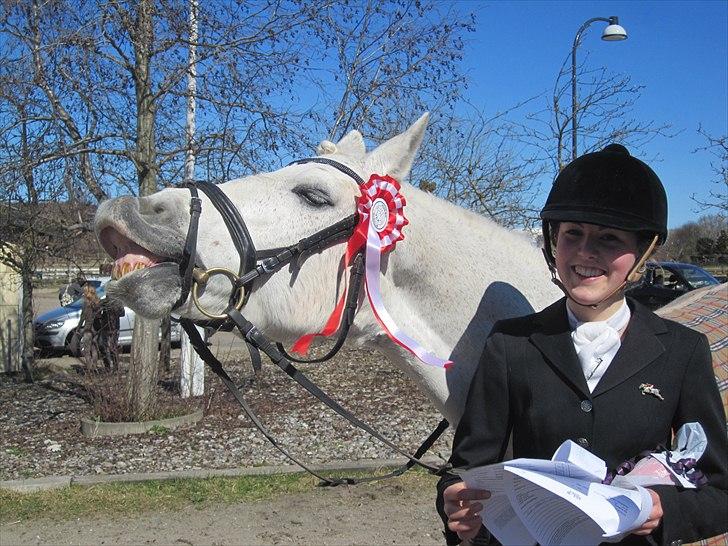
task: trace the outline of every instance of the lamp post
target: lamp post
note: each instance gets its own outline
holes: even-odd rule
[[[619,23],[617,16],[611,16],[607,18],[601,17],[591,18],[582,24],[575,36],[572,49],[572,73],[571,77],[572,91],[572,160],[577,157],[577,96],[576,51],[580,43],[582,33],[584,32],[591,23],[598,21],[608,22],[602,34],[602,40],[609,41],[621,41],[627,39],[627,34],[625,30]]]

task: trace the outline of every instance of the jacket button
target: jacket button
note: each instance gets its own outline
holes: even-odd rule
[[[675,540],[670,543],[670,546],[681,546],[683,543],[684,542],[680,539],[676,540]]]
[[[577,444],[583,448],[588,448],[589,446],[589,442],[586,438],[582,437],[581,437],[577,439]]]
[[[589,400],[583,400],[580,405],[582,411],[586,412],[590,412],[592,410],[593,406],[592,402]]]

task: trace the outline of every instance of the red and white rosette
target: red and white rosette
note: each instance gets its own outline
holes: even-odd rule
[[[345,257],[345,267],[349,266],[353,258],[361,248],[365,246],[365,287],[368,298],[376,319],[391,340],[409,351],[425,364],[446,368],[452,365],[451,361],[442,359],[427,350],[415,340],[399,329],[384,305],[380,288],[380,268],[382,255],[394,249],[397,242],[404,239],[403,229],[408,223],[403,211],[406,201],[400,190],[400,184],[392,177],[373,174],[367,182],[360,185],[361,195],[358,200],[357,207],[359,222],[348,242]],[[308,334],[300,338],[291,349],[295,352],[305,354],[315,336],[332,334],[338,330],[346,297],[346,290],[328,320],[323,330],[317,334]]]

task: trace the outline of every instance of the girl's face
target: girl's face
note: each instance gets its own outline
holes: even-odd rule
[[[610,296],[623,282],[637,259],[639,254],[637,237],[634,233],[587,223],[561,222],[557,234],[555,258],[558,276],[574,300],[583,305],[595,305],[609,295],[609,298],[597,306],[597,309],[571,307],[581,320],[599,320],[607,317],[618,308],[623,298],[623,291],[620,290]]]

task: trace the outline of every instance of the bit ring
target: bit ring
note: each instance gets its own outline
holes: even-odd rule
[[[218,267],[209,269],[201,273],[197,269],[193,272],[192,297],[194,304],[201,313],[210,318],[216,320],[223,320],[229,317],[225,314],[213,314],[204,309],[199,300],[198,289],[199,284],[206,285],[210,278],[216,275],[222,275],[228,278],[234,287],[239,277],[236,273],[227,269]],[[245,297],[245,290],[240,287],[238,298],[234,306],[237,310],[242,309]]]

